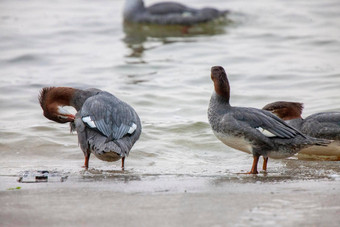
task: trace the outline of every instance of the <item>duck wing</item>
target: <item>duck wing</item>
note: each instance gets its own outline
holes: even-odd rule
[[[290,126],[282,120],[273,114],[268,111],[266,111],[254,108],[248,108],[236,107],[233,112],[233,116],[237,121],[246,126],[246,128],[251,128],[259,130],[263,134],[268,137],[276,137],[288,139],[293,138],[297,135],[301,135],[305,137],[303,134],[296,129]]]
[[[303,124],[301,130],[305,133],[311,136],[319,138],[323,138],[335,140],[340,140],[340,112],[321,112],[323,113],[318,113],[311,115],[304,119]]]
[[[340,126],[340,112],[320,112],[322,113],[317,113],[309,116],[305,118],[305,121],[311,120],[315,120],[321,122],[334,123]]]
[[[188,7],[182,4],[174,2],[164,2],[160,3],[157,3],[150,6],[146,8],[146,11],[150,13],[151,14],[156,14],[160,15],[169,14],[181,14],[187,12],[192,13],[198,11],[196,10]]]

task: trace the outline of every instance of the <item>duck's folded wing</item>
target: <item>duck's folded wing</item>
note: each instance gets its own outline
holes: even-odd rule
[[[195,12],[196,10],[189,8],[182,4],[173,2],[164,2],[162,3],[157,3],[150,6],[146,8],[147,12],[151,13],[152,14],[156,14],[160,15],[165,14],[179,13],[190,12]]]
[[[234,112],[233,117],[240,121],[246,122],[250,127],[258,130],[262,132],[265,136],[270,137],[290,138],[292,138],[299,134],[300,135],[305,136],[294,128],[290,126],[279,118],[270,112],[253,108],[240,108],[239,110]]]
[[[309,116],[304,119],[306,120],[304,121],[315,120],[321,123],[326,122],[338,124],[340,128],[340,112],[323,112],[321,113],[317,113]]]
[[[128,134],[133,134],[137,127],[137,122],[136,115],[134,111],[130,106],[123,102],[122,102],[115,97],[110,95],[98,95],[87,99],[83,106],[81,110],[81,114],[82,120],[86,125],[86,126],[99,131],[104,135],[110,139],[115,140],[119,139],[123,137]]]
[[[211,8],[205,8],[201,10],[189,10],[179,13],[172,13],[161,15],[163,14],[154,14],[147,12],[135,15],[136,22],[137,21],[141,23],[163,24],[184,25],[190,25],[198,23],[204,23],[213,19],[217,17],[221,16],[219,11]]]
[[[311,136],[319,138],[323,138],[335,140],[339,140],[340,138],[340,112],[322,112],[324,113],[319,113],[311,115],[304,119],[304,122],[302,126],[301,130]]]

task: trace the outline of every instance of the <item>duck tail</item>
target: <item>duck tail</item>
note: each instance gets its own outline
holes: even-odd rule
[[[319,138],[309,137],[314,140],[315,145],[320,146],[326,146],[333,142],[333,140],[331,140]]]

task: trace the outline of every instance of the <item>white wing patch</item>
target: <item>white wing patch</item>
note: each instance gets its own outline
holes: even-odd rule
[[[264,135],[267,137],[275,137],[277,136],[267,130],[266,130],[261,127],[259,127],[255,129],[259,130],[259,131]]]
[[[88,117],[82,117],[82,121],[88,125],[88,126],[92,128],[96,128],[96,124],[95,126],[94,120],[93,122],[90,116],[86,116]]]
[[[132,134],[137,128],[137,125],[134,123],[132,123],[131,127],[129,129],[128,134]]]

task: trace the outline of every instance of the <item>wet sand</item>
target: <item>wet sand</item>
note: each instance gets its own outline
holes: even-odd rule
[[[336,174],[325,177],[298,180],[293,176],[281,174],[260,174],[256,176],[241,174],[231,174],[224,176],[156,175],[141,175],[130,173],[122,173],[118,171],[104,174],[83,174],[70,176],[66,182],[30,183],[18,183],[15,176],[1,176],[0,195],[0,202],[2,206],[0,213],[0,226],[7,226],[153,226],[299,226],[338,226],[340,219],[340,177]]]

